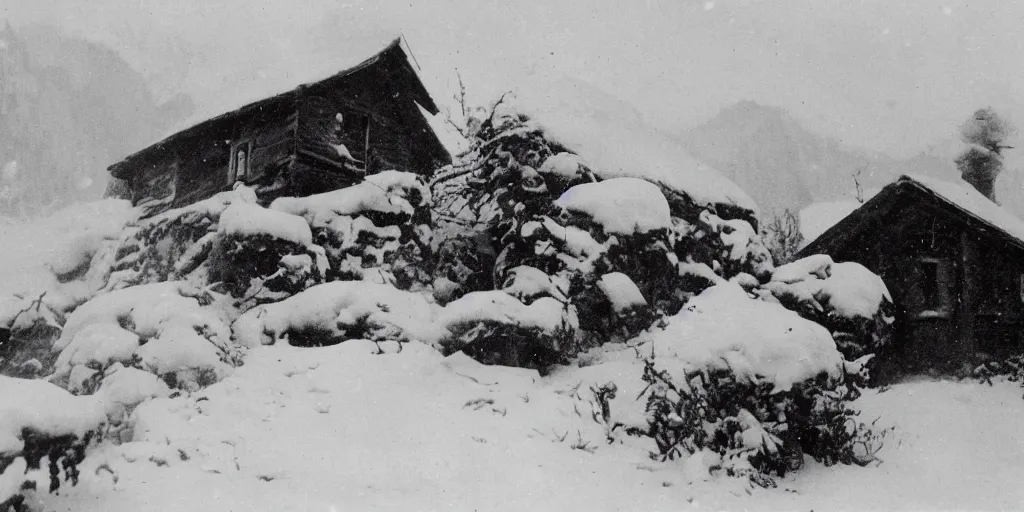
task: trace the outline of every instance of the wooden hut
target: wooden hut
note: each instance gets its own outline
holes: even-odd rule
[[[932,178],[903,176],[803,248],[798,256],[823,253],[838,261],[857,261],[883,278],[898,309],[896,342],[882,362],[888,373],[961,372],[985,359],[1021,352],[1024,347],[1024,222],[969,186],[944,182]]]
[[[398,38],[379,53],[357,65],[325,79],[245,106],[183,130],[108,167],[135,205],[142,205],[149,215],[171,208],[186,205],[232,188],[237,181],[255,187],[261,202],[281,196],[303,196],[341,188],[360,181],[366,175],[389,169],[427,174],[452,160],[425,117],[438,112]]]

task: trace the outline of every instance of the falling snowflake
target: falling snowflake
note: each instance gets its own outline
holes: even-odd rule
[[[715,2],[713,0],[709,0],[704,2],[703,6],[704,10],[708,11],[712,10],[715,6]]]
[[[954,9],[950,6],[946,6],[942,7],[942,12],[947,16],[952,14],[953,10]]]

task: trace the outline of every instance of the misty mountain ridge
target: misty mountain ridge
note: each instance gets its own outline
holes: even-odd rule
[[[24,216],[60,206],[70,200],[87,200],[101,197],[107,180],[107,166],[153,142],[163,135],[168,125],[189,114],[193,108],[190,98],[174,96],[159,104],[150,91],[150,84],[114,51],[102,45],[69,36],[54,29],[35,27],[15,30],[8,25],[0,29],[0,121],[0,214]]]
[[[695,157],[718,169],[733,180],[759,203],[764,219],[788,209],[797,212],[813,203],[852,199],[856,197],[855,175],[865,193],[877,190],[904,174],[919,174],[956,182],[962,181],[953,160],[962,146],[955,140],[938,141],[915,156],[902,159],[861,148],[849,147],[833,139],[807,130],[783,108],[744,100],[723,109],[712,119],[680,134],[679,139]],[[1020,216],[1024,211],[1024,182],[1010,161],[997,182],[997,198],[1007,209]]]

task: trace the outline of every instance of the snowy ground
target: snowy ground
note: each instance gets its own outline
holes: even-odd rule
[[[1012,383],[983,384],[926,381],[896,385],[882,392],[868,391],[857,403],[868,422],[879,416],[878,429],[896,425],[879,455],[885,461],[877,467],[826,467],[810,462],[800,471],[780,481],[778,489],[753,489],[735,478],[719,477],[690,483],[682,463],[655,464],[644,455],[647,446],[639,439],[607,445],[603,426],[592,421],[588,402],[574,397],[573,389],[587,369],[564,369],[544,378],[529,370],[482,366],[458,354],[446,359],[424,345],[409,343],[399,354],[395,343],[377,345],[364,341],[351,341],[328,348],[296,348],[280,345],[256,348],[232,377],[192,396],[150,401],[136,412],[135,443],[103,445],[86,460],[80,485],[42,498],[46,510],[102,511],[257,510],[275,511],[412,510],[987,510],[1018,508],[1024,501],[1024,439],[1018,433],[1024,417],[1020,387]]]

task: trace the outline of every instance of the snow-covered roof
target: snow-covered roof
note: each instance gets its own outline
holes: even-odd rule
[[[404,44],[403,38],[399,37],[392,40],[387,46],[371,57],[334,73],[327,71],[339,69],[337,61],[325,62],[295,70],[290,68],[274,77],[266,77],[234,87],[224,87],[223,92],[211,95],[216,101],[205,101],[188,120],[177,125],[166,138],[129,156],[108,168],[116,176],[127,162],[175,140],[180,136],[202,130],[215,122],[230,118],[240,113],[261,109],[274,102],[291,101],[297,91],[303,88],[342,78],[373,65],[386,56],[404,58],[415,75],[418,66],[410,57],[411,53]],[[438,114],[438,108],[422,83],[417,79],[410,84],[414,91],[413,101],[424,116],[425,122],[433,128],[432,119],[428,116]]]
[[[410,52],[400,36],[389,41],[372,38],[360,41],[337,58],[317,60],[310,62],[303,60],[300,66],[285,64],[272,69],[261,71],[258,76],[237,83],[225,84],[216,91],[212,91],[199,102],[194,112],[186,119],[176,124],[168,135],[172,135],[208,120],[293,91],[299,86],[318,83],[336,77],[346,75],[373,63],[384,53],[396,47],[400,48],[414,70],[419,66],[409,58]],[[423,105],[428,111],[436,112],[436,108],[433,104]],[[365,56],[371,52],[384,47],[367,60]]]
[[[813,254],[822,251],[824,246],[834,244],[860,228],[863,224],[858,223],[857,219],[879,212],[883,204],[890,203],[899,191],[909,188],[928,195],[940,203],[964,216],[970,221],[985,227],[1014,245],[1024,249],[1024,220],[989,199],[969,185],[954,183],[932,177],[914,174],[902,176],[893,183],[887,186],[870,200],[854,210],[826,230],[800,250],[801,255]]]
[[[918,175],[904,175],[899,179],[913,182],[951,203],[967,214],[1014,239],[1020,244],[1024,244],[1024,221],[992,201],[970,186],[957,184],[934,178]]]

